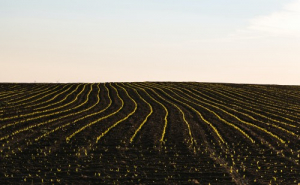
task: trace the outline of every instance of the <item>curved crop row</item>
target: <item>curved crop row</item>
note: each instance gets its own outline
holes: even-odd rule
[[[4,128],[22,123],[27,122],[25,121],[30,121],[38,119],[55,115],[70,111],[72,109],[63,109],[65,110],[50,113],[46,114],[42,114],[42,115],[29,118],[19,121],[14,122],[9,124],[7,124],[1,127],[0,130],[4,129]],[[0,138],[0,141],[4,139],[6,139],[18,133],[23,132],[35,127],[46,124],[46,123],[50,121],[48,121],[37,124],[31,125],[19,130],[15,131],[11,134],[9,134]],[[46,111],[42,111],[42,113],[49,112],[49,111],[59,109],[67,106],[73,103],[77,100],[79,96],[84,90],[86,85],[84,85],[84,87],[76,96],[73,100],[69,102],[58,107],[53,108]],[[77,88],[72,92],[74,92],[78,89],[78,85]],[[69,95],[71,95],[70,93]],[[65,97],[64,99],[66,99]]]
[[[25,95],[28,97],[20,97],[18,100],[10,101],[8,106],[6,107],[8,108],[16,106],[18,107],[28,104],[38,101],[38,100],[40,100],[35,97],[40,96],[44,94],[48,95],[49,93],[50,92],[56,89],[57,88],[59,87],[57,86],[53,88],[51,87],[49,87],[45,89],[43,89],[39,91],[32,91],[34,92],[33,95]],[[32,100],[30,99],[34,99],[33,101],[29,101],[27,100]],[[55,91],[54,92],[55,94]],[[25,103],[22,103],[23,102]]]
[[[115,87],[110,84],[111,87],[116,91],[118,99],[121,101],[121,106],[117,109],[119,110],[114,111],[114,112],[107,115],[99,118],[94,121],[91,122],[85,125],[70,135],[66,137],[66,141],[67,143],[76,135],[81,132],[85,129],[99,122],[112,116],[116,114],[121,110],[122,110],[123,106],[124,106],[124,102],[122,98],[120,96],[118,91]],[[100,111],[103,112],[109,107],[111,103],[110,102],[109,106],[102,110]]]
[[[230,90],[230,91],[222,89],[221,93],[225,93],[232,96],[232,94],[237,94],[236,98],[238,97],[242,99],[244,103],[251,104],[252,106],[255,105],[259,108],[252,108],[259,111],[260,110],[259,107],[261,107],[268,108],[268,112],[267,110],[264,110],[264,113],[266,113],[276,117],[278,117],[287,121],[293,122],[291,121],[294,121],[284,116],[280,116],[281,112],[285,112],[284,115],[287,115],[292,117],[295,118],[296,116],[292,114],[287,113],[285,109],[281,108],[278,108],[277,104],[275,103],[272,104],[268,101],[262,101],[257,99],[257,97],[253,98],[248,95],[243,95],[235,90]],[[297,111],[296,113],[294,109],[292,110],[287,110],[294,112],[294,114],[298,115],[299,114]],[[269,112],[272,111],[276,111],[276,114],[274,113]],[[220,90],[217,90],[215,91],[220,92]],[[248,93],[250,93],[249,90]]]
[[[35,103],[35,104],[24,107],[25,108],[32,107],[36,107],[32,109],[35,110],[41,109],[40,108],[39,106],[46,104],[47,104],[47,107],[54,106],[58,104],[58,102],[50,103],[48,102],[54,101],[60,96],[61,96],[72,88],[74,86],[73,84],[68,87],[69,86],[65,85],[64,86],[62,89],[61,88],[59,93],[58,91],[56,95],[51,98],[48,99],[44,101],[38,102],[40,103]],[[67,89],[64,89],[65,88]]]
[[[259,115],[257,116],[261,115],[257,113],[249,110],[246,110],[246,108],[238,107],[237,106],[235,107],[240,109],[238,110],[226,106],[226,102],[221,101],[221,99],[216,99],[201,92],[197,90],[193,89],[193,91],[197,92],[199,94],[196,94],[187,89],[183,89],[186,91],[195,96],[204,100],[210,104],[207,105],[209,105],[213,104],[217,106],[212,106],[218,109],[220,108],[218,107],[223,107],[228,110],[234,111],[234,112],[242,115],[256,122],[261,122],[259,123],[265,124],[269,127],[274,127],[283,131],[294,136],[298,137],[300,136],[289,130],[283,128],[275,124],[273,124],[259,120],[250,115],[239,110],[247,111],[252,113],[252,115]],[[211,101],[203,97],[207,97],[214,100],[215,101]],[[206,104],[208,104],[198,99],[196,101]],[[182,88],[179,89],[183,90]],[[201,94],[201,96],[198,95]],[[196,99],[194,98],[193,98],[191,99]],[[219,103],[216,102],[221,102]]]
[[[57,86],[52,89],[51,89],[46,92],[41,93],[37,94],[39,95],[31,96],[30,100],[31,99],[33,98],[35,99],[31,100],[33,101],[28,101],[21,103],[15,104],[15,101],[13,104],[15,105],[11,106],[6,106],[5,108],[7,109],[12,108],[16,110],[18,115],[23,112],[26,111],[31,111],[33,106],[36,106],[37,102],[43,102],[43,99],[47,98],[47,97],[52,95],[53,94],[57,93],[57,91],[56,89],[60,86]],[[38,96],[42,96],[40,95],[45,94],[44,96],[37,98],[35,98],[33,97]],[[47,92],[49,91],[51,91],[52,92]]]
[[[92,114],[87,115],[83,116],[78,119],[72,121],[67,123],[68,124],[60,125],[49,131],[48,131],[42,135],[38,136],[40,137],[35,138],[35,141],[41,140],[40,139],[45,137],[52,133],[53,133],[70,125],[72,124],[70,123],[74,124],[80,120],[84,119],[90,116]],[[78,115],[84,112],[87,112],[92,109],[99,104],[100,100],[99,93],[100,95],[100,88],[98,83],[97,88],[98,88],[97,97],[97,101],[91,106],[85,109],[78,111],[77,112],[68,114],[60,117],[56,119],[50,121],[56,121],[56,120],[65,118]],[[89,100],[89,98],[88,98],[92,90],[92,87],[88,94],[86,100],[78,106],[76,108],[80,107],[87,103]]]
[[[136,130],[135,132],[130,139],[130,143],[132,143],[134,139],[137,134],[141,129],[153,112],[153,109],[150,103],[145,100],[138,92],[135,88],[134,90],[142,100],[144,102],[149,106],[150,111],[147,115],[143,121]]]
[[[38,86],[36,86],[30,90],[26,89],[22,90],[18,89],[19,90],[15,91],[14,90],[9,92],[1,97],[0,96],[0,100],[12,98],[10,99],[14,99],[14,97],[18,97],[18,99],[21,99],[27,96],[28,96],[28,91],[29,93],[31,92],[33,93],[40,90],[43,90],[43,85],[42,87],[37,85]],[[47,85],[46,88],[48,88]]]
[[[25,114],[21,114],[16,116],[8,117],[3,118],[2,121],[10,120],[12,119],[26,117],[31,116],[37,114],[48,112],[61,108],[65,107],[66,104],[63,105],[58,107],[51,108],[53,109],[49,109],[38,111],[36,111],[38,109],[34,109],[35,111],[33,112]],[[66,96],[62,99],[61,100],[56,102],[52,104],[48,104],[47,106],[43,107],[43,108],[55,105],[61,103],[66,100],[69,96],[73,95],[74,91],[75,93],[79,87],[79,84],[73,91],[67,94],[67,96]],[[54,97],[55,98],[58,96]]]
[[[154,98],[150,95],[149,94],[144,88],[138,87],[136,87],[144,91],[149,98],[150,98],[161,106],[162,106],[165,111],[164,122],[165,120],[164,125],[164,126],[162,134],[160,140],[161,143],[164,143],[165,133],[166,135],[166,130],[168,123],[168,118],[169,112],[165,105]]]
[[[216,106],[209,103],[204,102],[189,95],[185,93],[183,94],[185,95],[192,99],[196,101],[214,108],[223,112],[232,117],[233,117],[242,123],[258,128],[263,131],[270,135],[282,143],[285,143],[285,141],[278,136],[267,130],[261,127],[257,126],[256,126],[252,123],[245,121],[233,114],[232,114],[225,110],[219,107],[226,107],[222,105]],[[288,133],[299,138],[299,136],[298,135],[294,133],[277,126],[273,124],[272,125],[276,128],[281,128],[281,130],[283,130]],[[259,121],[252,117],[248,115],[241,112],[238,113],[241,113],[243,115],[253,119],[254,120],[255,120],[258,122],[265,123],[260,121]],[[214,113],[219,119],[228,124],[228,122],[220,117]],[[194,101],[191,101],[181,96],[182,98],[191,103],[196,104]],[[264,123],[267,124],[269,128],[271,125],[271,124]],[[245,136],[249,139],[250,136],[246,135]],[[173,91],[173,93],[179,96],[178,94]],[[251,139],[252,143],[254,143],[254,141],[255,140]],[[197,105],[202,107],[204,107],[200,105],[198,103]],[[192,93],[193,95],[197,96],[196,94]],[[238,129],[239,131],[243,132],[242,130]],[[288,152],[289,151],[291,150],[287,148]],[[227,109],[231,109],[229,108],[227,106]],[[185,90],[189,91],[188,89]],[[179,91],[183,92],[180,90],[179,90]],[[169,87],[164,87],[167,88]],[[236,126],[235,128],[237,129]],[[174,89],[176,89],[175,87]],[[244,132],[243,134],[245,134]]]
[[[0,184],[19,183],[56,183],[70,184],[74,183],[133,184],[149,184],[156,180],[161,184],[183,183],[210,184],[296,184],[299,180],[299,146],[298,142],[300,138],[298,118],[298,110],[293,108],[299,106],[296,96],[300,92],[300,88],[290,87],[258,87],[251,85],[229,84],[158,82],[136,82],[132,83],[78,84],[69,85],[46,84],[0,84],[0,97],[9,97],[5,102],[0,100],[0,170],[3,178],[0,178]],[[14,107],[20,109],[19,115],[14,111]],[[6,106],[6,101],[12,104]],[[11,108],[13,102],[17,103]],[[3,113],[1,108],[7,112]]]
[[[61,125],[52,130],[48,132],[36,139],[37,140],[41,139],[41,138],[46,136],[60,129],[62,129],[72,124],[78,123],[77,122],[85,119],[95,115],[99,114],[103,112],[111,106],[112,102],[112,101],[109,95],[109,91],[107,87],[105,85],[104,83],[104,85],[108,92],[108,97],[110,101],[110,103],[103,109],[97,112],[95,112],[91,114],[86,115],[74,120],[71,122],[69,122],[63,125]],[[96,103],[92,106],[84,110],[82,110],[82,112],[87,111],[95,107],[95,106],[99,104],[100,100],[99,94],[98,92],[97,99]],[[99,91],[100,93],[100,88]],[[80,112],[81,114],[81,111]]]
[[[237,97],[239,96],[232,97],[232,93],[227,93],[223,91],[208,89],[210,88],[206,88],[202,90],[204,90],[209,91],[216,94],[221,95],[221,96],[218,96],[218,99],[222,99],[222,95],[223,96],[228,100],[232,99],[231,100],[238,109],[241,105],[243,108],[243,110],[259,116],[274,122],[280,123],[283,125],[289,126],[292,127],[296,127],[296,126],[291,124],[280,121],[269,117],[257,112],[261,111],[260,108],[255,108],[254,105],[258,106],[256,107],[261,107],[264,105],[260,105],[253,103],[255,102],[248,102],[244,100],[241,100]],[[276,115],[267,111],[263,111],[268,115],[268,114],[279,117],[279,115],[277,113]],[[287,119],[292,122],[293,120],[286,118]],[[248,105],[246,108],[245,105]],[[285,118],[281,116],[283,119]],[[256,111],[251,111],[254,110]]]
[[[101,135],[98,136],[96,140],[96,143],[98,143],[100,139],[104,137],[109,131],[115,127],[120,123],[124,121],[134,114],[136,111],[138,107],[137,103],[136,102],[128,93],[126,89],[122,87],[117,84],[116,85],[124,90],[126,94],[131,100],[134,103],[135,107],[134,105],[134,110],[127,115],[123,118],[116,122],[103,132],[102,131]]]
[[[287,99],[291,96],[293,96],[292,94],[288,93],[289,94],[276,93],[272,93],[273,91],[269,89],[265,89],[266,88],[264,87],[258,87],[256,88],[259,90],[254,91],[246,91],[243,89],[239,89],[238,92],[248,94],[254,95],[252,96],[260,98],[259,99],[259,101],[264,102],[262,103],[267,104],[272,106],[276,105],[275,106],[280,109],[282,104],[283,105],[286,104]],[[264,89],[267,91],[266,93],[259,91],[257,91],[262,89]],[[289,107],[286,108],[290,111],[296,111],[293,109],[289,109]],[[298,103],[297,101],[293,103],[295,103],[295,104],[299,104]],[[298,98],[300,97],[295,97]]]
[[[180,112],[182,116],[182,118],[187,127],[190,139],[190,146],[194,148],[195,147],[194,144],[194,140],[191,130],[190,125],[186,119],[185,113],[183,111],[179,106],[172,102],[166,99],[161,96],[154,90],[148,86],[144,87],[148,89],[149,89],[160,98],[166,102],[172,105],[177,108]],[[222,141],[224,140],[219,136],[221,135],[218,135],[221,140]],[[175,98],[171,97],[171,99],[176,100]],[[199,113],[198,111],[199,115],[203,116]]]

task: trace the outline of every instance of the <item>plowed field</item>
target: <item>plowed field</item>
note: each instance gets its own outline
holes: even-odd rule
[[[136,83],[50,84],[0,84],[0,184],[49,183],[74,184],[89,184],[93,183],[114,184],[268,184],[298,184],[300,180],[300,86],[292,86],[229,84],[180,82],[142,82]]]

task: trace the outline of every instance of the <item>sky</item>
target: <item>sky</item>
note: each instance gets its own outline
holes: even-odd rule
[[[186,81],[240,83],[300,85],[300,0],[167,0],[50,0],[0,0],[0,82],[58,82],[62,83],[75,82],[125,82],[148,81]]]

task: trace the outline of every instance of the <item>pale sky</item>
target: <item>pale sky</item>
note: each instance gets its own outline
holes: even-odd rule
[[[300,0],[125,0],[26,0],[0,0],[0,82],[120,82],[143,81],[187,81],[270,84],[300,85]]]

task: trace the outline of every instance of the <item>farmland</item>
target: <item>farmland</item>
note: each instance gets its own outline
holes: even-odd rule
[[[139,82],[134,83],[107,83],[42,84],[0,83],[0,184],[19,183],[35,183],[88,184],[92,183],[119,184],[129,183],[138,184],[247,184],[298,184],[300,180],[300,86],[257,85],[183,82]]]

